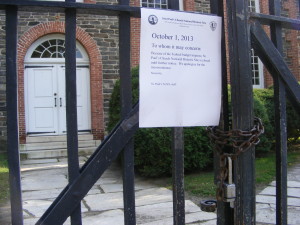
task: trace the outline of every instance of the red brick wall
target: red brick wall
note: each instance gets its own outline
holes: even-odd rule
[[[83,46],[88,54],[90,61],[90,80],[91,88],[90,86],[91,96],[91,126],[94,139],[103,139],[104,133],[103,110],[102,81],[102,62],[100,53],[99,53],[97,45],[90,35],[81,28],[77,27],[76,32],[76,38]],[[33,27],[24,33],[20,38],[18,44],[18,70],[19,112],[19,134],[21,143],[25,143],[26,139],[26,131],[24,97],[24,59],[28,49],[35,41],[44,36],[48,34],[59,33],[65,34],[65,23],[60,21],[56,21],[54,22],[49,22],[37,25],[38,26]]]
[[[134,67],[139,65],[139,54],[140,50],[139,46],[140,40],[140,19],[138,18],[131,18],[131,66]],[[139,7],[140,5],[140,0],[130,0],[130,5]]]
[[[195,11],[195,1],[193,0],[184,0],[183,3],[184,7],[184,11]]]
[[[291,30],[286,29],[283,41],[284,41],[284,48],[285,46],[284,52],[287,63],[290,69],[298,81],[300,80],[299,69],[299,51],[298,47],[299,43],[298,39],[299,31],[295,30]],[[290,18],[294,19],[298,19],[299,15],[299,11],[298,13],[299,8],[296,0],[286,0],[288,1],[283,1],[283,13],[287,14],[283,16],[287,16]]]
[[[273,83],[273,79],[272,77],[266,68],[264,67],[263,71],[264,81],[264,87],[266,88],[272,85]],[[269,14],[269,1],[260,1],[260,13],[265,14]],[[270,36],[270,31],[269,26],[264,26],[264,29],[266,33]]]
[[[299,67],[299,55],[300,57],[298,45],[299,45],[298,37],[299,31],[295,30],[283,29],[283,43],[284,51],[283,53],[286,61],[290,69],[298,81],[300,80]],[[297,19],[299,15],[297,9],[298,11],[298,6],[296,2],[296,0],[285,0],[287,1],[282,1],[282,15],[290,18]],[[273,79],[269,72],[264,68],[264,83],[266,88],[271,86],[272,84],[273,86]],[[268,6],[269,2],[267,1],[262,0],[261,2],[260,0],[260,12],[264,14],[269,14],[269,8]],[[270,31],[268,26],[265,26],[264,28],[267,34],[270,35]]]

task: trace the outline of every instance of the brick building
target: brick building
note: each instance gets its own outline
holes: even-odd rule
[[[20,143],[25,144],[29,135],[65,135],[65,129],[64,62],[64,39],[65,29],[64,14],[58,13],[42,13],[19,12],[18,41],[18,74],[19,108],[19,131]],[[77,53],[78,101],[79,132],[90,132],[94,139],[103,139],[105,131],[105,124],[108,118],[108,109],[110,97],[115,82],[119,77],[118,52],[118,18],[98,15],[79,15],[77,17]],[[5,61],[5,13],[0,11],[0,140],[5,140],[6,132]],[[283,34],[285,46],[285,57],[292,71],[299,81],[299,50],[298,31],[286,30]],[[253,87],[262,88],[270,86],[272,82],[270,75],[266,72],[257,57],[253,56]],[[139,42],[140,26],[139,19],[131,18],[131,54],[132,66],[139,65]],[[210,13],[209,0],[182,0],[180,6],[182,10]],[[283,15],[292,18],[297,18],[299,14],[298,9],[298,0],[283,0]],[[131,0],[130,5],[137,6],[163,8],[167,8],[167,0]],[[262,0],[250,0],[248,10],[268,14],[268,1]],[[118,4],[117,0],[76,0],[80,2],[95,4]],[[43,101],[38,101],[41,96]]]

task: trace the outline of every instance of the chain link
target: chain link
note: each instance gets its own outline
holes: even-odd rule
[[[207,130],[209,134],[209,136],[212,142],[215,146],[215,150],[221,155],[223,152],[224,147],[229,147],[233,149],[234,151],[233,155],[238,155],[243,152],[247,151],[251,146],[256,145],[260,142],[259,137],[263,132],[264,134],[264,127],[262,123],[261,119],[256,117],[254,120],[254,127],[249,131],[243,131],[239,129],[227,131],[222,130],[217,127],[207,127]]]
[[[224,184],[228,177],[228,170],[227,166],[228,162],[227,157],[229,157],[234,161],[238,156],[238,155],[246,151],[251,147],[257,145],[260,141],[259,137],[264,131],[264,127],[262,123],[261,119],[256,117],[254,120],[254,124],[253,128],[249,131],[244,131],[239,129],[226,131],[220,129],[216,127],[206,127],[210,138],[215,147],[215,151],[219,154],[220,163],[219,168],[219,174],[217,178],[218,179],[216,196],[218,201],[224,201]],[[224,149],[229,149],[227,150],[231,152],[225,152]]]

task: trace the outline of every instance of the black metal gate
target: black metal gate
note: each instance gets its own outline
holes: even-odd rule
[[[94,184],[119,154],[123,154],[124,164],[123,174],[124,190],[124,216],[125,224],[135,224],[134,170],[132,137],[138,128],[138,104],[132,107],[131,100],[130,49],[130,17],[140,17],[140,7],[129,7],[129,0],[119,0],[119,5],[89,4],[75,3],[75,0],[67,0],[63,2],[29,1],[23,0],[0,0],[0,9],[6,10],[6,22],[7,114],[7,143],[10,177],[12,224],[23,224],[18,143],[18,109],[17,80],[17,37],[18,11],[40,11],[65,12],[66,28],[66,81],[68,161],[69,183],[36,224],[62,224],[70,215],[72,224],[81,224],[81,213],[80,202]],[[277,193],[276,210],[277,224],[287,224],[287,154],[286,115],[285,108],[287,95],[295,108],[300,113],[300,89],[299,85],[282,58],[281,27],[290,28],[300,30],[300,21],[286,18],[280,16],[281,4],[280,0],[270,0],[270,15],[256,14],[248,14],[248,1],[232,0],[223,1],[211,0],[211,13],[224,17],[224,10],[227,11],[227,30],[230,61],[230,70],[232,93],[232,129],[250,130],[253,125],[252,90],[250,59],[250,49],[251,45],[274,78],[274,91],[276,122],[277,157],[276,168]],[[119,45],[122,109],[122,120],[97,149],[81,169],[79,168],[78,155],[77,119],[76,108],[76,66],[75,49],[76,13],[105,15],[110,16],[119,16]],[[255,224],[255,213],[254,146],[237,157],[234,164],[234,179],[237,189],[234,209],[229,208],[229,204],[218,200],[218,224]],[[183,151],[182,128],[173,128],[174,194],[174,224],[184,224],[183,163]],[[223,69],[223,117],[222,128],[227,131],[229,122],[228,109],[226,60],[225,43],[225,29],[223,35],[222,59]],[[271,26],[271,41],[262,28],[261,24]],[[169,0],[169,9],[179,9],[179,1]]]

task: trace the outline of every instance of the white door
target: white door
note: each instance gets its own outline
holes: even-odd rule
[[[77,80],[76,78],[77,92],[77,115],[78,131],[81,132],[89,131],[91,126],[90,123],[90,96],[89,89],[90,85],[89,80],[89,69],[86,67],[76,67],[76,74]],[[58,74],[60,74],[58,78],[59,82],[59,104],[60,108],[59,113],[59,118],[61,118],[61,122],[59,124],[59,133],[66,133],[66,109],[65,86],[65,66],[59,66],[58,69],[59,70]]]
[[[52,65],[46,66],[26,66],[26,88],[27,86],[26,95],[26,124],[28,134],[64,134],[66,131],[66,109],[65,86],[65,68],[61,65]],[[86,131],[90,130],[90,105],[89,82],[89,69],[85,67],[77,68],[77,101],[78,123],[78,131]]]
[[[27,127],[28,133],[34,134],[43,133],[57,133],[58,125],[57,103],[57,99],[55,95],[57,92],[57,75],[55,66],[31,67],[30,66],[26,68],[27,88],[27,94],[26,99],[27,107]]]

